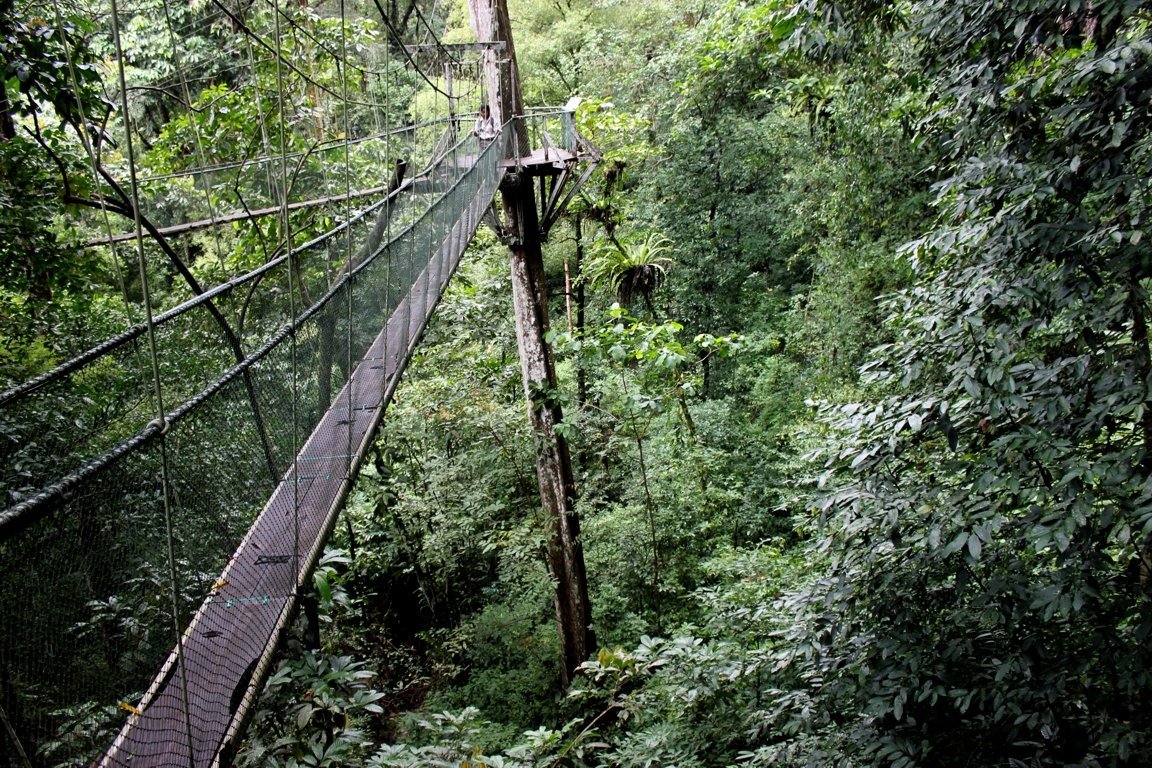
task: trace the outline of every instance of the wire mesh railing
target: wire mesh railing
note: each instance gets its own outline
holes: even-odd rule
[[[120,442],[133,439],[154,415],[148,412],[154,400],[150,364],[144,344],[146,326],[141,323],[49,372],[0,394],[0,497],[8,507],[0,512],[0,527],[43,504],[46,490],[50,499],[59,494],[48,486],[80,470],[94,457],[105,456]],[[341,223],[246,274],[222,283],[155,317],[164,402],[178,403],[191,398],[273,337],[291,318],[294,306],[307,306],[328,292],[333,281],[347,268],[348,258],[364,260],[363,246],[384,219],[390,231],[398,231],[408,214],[401,199],[393,193],[365,207]],[[380,164],[383,168],[432,149],[415,144],[416,131],[392,133],[413,141],[395,143]],[[455,146],[424,161],[416,181],[443,173],[468,147]],[[269,436],[263,446],[269,479],[279,476],[278,465],[286,459]],[[314,409],[332,388],[325,377],[318,378]],[[154,272],[163,272],[163,260],[156,254],[147,261]],[[249,403],[260,420],[260,406],[252,392]],[[419,127],[444,129],[444,121]],[[252,390],[249,374],[244,375],[247,390]],[[333,357],[330,364],[338,367],[343,361]],[[285,299],[291,282],[294,295]]]
[[[570,155],[574,155],[580,150],[579,135],[575,124],[574,111],[569,109],[560,109],[552,107],[530,108],[522,119],[529,146],[533,148],[541,148],[546,151],[556,149],[562,150]]]
[[[106,752],[106,765],[204,765],[228,747],[281,629],[413,346],[499,183],[502,149],[497,143],[481,153],[472,138],[451,146],[417,179],[311,241],[158,317],[155,326],[164,403],[177,403],[161,421],[147,411],[154,397],[143,327],[133,328],[52,373],[0,395],[1,489],[13,503],[0,514],[0,591],[0,763],[15,765],[81,765]]]

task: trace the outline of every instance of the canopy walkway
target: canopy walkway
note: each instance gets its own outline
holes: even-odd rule
[[[261,679],[294,609],[298,590],[305,586],[400,377],[450,277],[496,191],[501,175],[496,162],[498,154],[492,147],[447,188],[406,235],[407,241],[388,244],[411,252],[404,277],[390,286],[396,300],[382,329],[301,448],[261,513],[248,531],[167,660],[101,765],[206,765],[218,760],[229,764],[228,748],[241,723],[239,716],[256,692],[250,682]]]
[[[13,502],[0,517],[0,720],[0,756],[33,766],[61,743],[61,731],[90,725],[117,704],[125,721],[113,740],[100,744],[101,733],[67,732],[63,740],[95,740],[101,766],[202,766],[230,764],[248,714],[401,375],[463,254],[508,170],[552,176],[551,207],[560,203],[561,184],[582,157],[570,111],[538,110],[517,122],[539,152],[507,163],[508,125],[497,142],[481,150],[470,137],[438,152],[421,174],[377,189],[380,198],[313,240],[99,345],[44,375],[0,395],[0,431],[4,436],[0,490]],[[146,407],[157,383],[171,407],[163,418],[149,418]],[[146,339],[156,337],[153,379]],[[319,293],[319,298],[305,306],[297,297]],[[333,253],[344,266],[332,275]],[[307,274],[325,275],[309,287]]]

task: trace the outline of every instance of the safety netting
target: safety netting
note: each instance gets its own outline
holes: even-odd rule
[[[207,765],[227,758],[283,629],[405,365],[452,272],[492,200],[503,173],[501,142],[482,148],[454,122],[441,124],[432,162],[399,169],[398,160],[413,157],[414,143],[392,135],[377,167],[379,194],[333,215],[331,228],[275,258],[115,337],[42,377],[0,394],[0,492],[13,503],[0,513],[0,761],[9,765]],[[157,382],[166,416],[156,418]]]

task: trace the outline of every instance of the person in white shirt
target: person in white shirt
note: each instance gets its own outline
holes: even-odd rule
[[[486,105],[482,105],[473,130],[473,135],[477,136],[481,150],[487,147],[495,138],[498,132],[494,120],[491,115],[490,108]]]

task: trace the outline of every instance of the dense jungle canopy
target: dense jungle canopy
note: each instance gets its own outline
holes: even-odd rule
[[[597,650],[564,689],[531,432],[520,378],[505,246],[482,227],[427,331],[313,579],[315,589],[268,680],[235,763],[242,766],[917,766],[1152,766],[1152,251],[1143,234],[1152,187],[1152,4],[1135,0],[508,0],[526,103],[557,105],[579,95],[577,126],[604,156],[544,245],[559,388],[563,435],[571,446]],[[285,202],[264,168],[213,185],[182,173],[277,149],[313,199],[389,184],[398,154],[348,148],[344,138],[429,119],[447,84],[442,66],[405,57],[403,46],[474,42],[464,0],[126,3],[113,41],[104,5],[81,0],[0,0],[0,388],[16,387],[127,328],[272,259],[283,226],[303,242],[343,214],[322,206],[172,237],[173,253],[102,242],[133,229],[129,166],[140,169],[156,227]],[[0,759],[19,766],[87,766],[114,738],[133,699],[52,703],[50,691],[26,691],[2,658]],[[90,616],[69,631],[105,650],[69,662],[114,678],[155,672],[128,649],[170,649],[152,569],[120,560],[99,601],[82,581],[55,584],[37,611],[83,602]],[[34,477],[41,457],[78,439],[64,419],[41,435],[0,418],[6,462],[30,439],[44,447],[14,469]],[[332,254],[288,290],[322,295],[345,260]],[[170,335],[190,381],[209,365],[200,337]],[[19,746],[13,737],[31,705],[56,728],[52,737]],[[484,86],[457,72],[458,110],[472,119]],[[53,576],[29,562],[2,578],[6,593]],[[228,471],[227,435],[192,475]],[[245,29],[281,41],[278,52],[255,48]],[[321,54],[357,50],[359,70]],[[353,179],[330,180],[325,167],[340,162]],[[310,78],[284,87],[289,65]],[[35,489],[6,487],[12,505]],[[97,371],[91,395],[112,385]],[[111,527],[92,546],[113,546]]]

